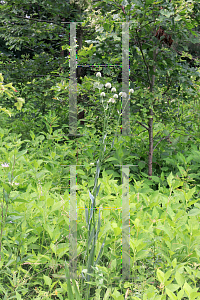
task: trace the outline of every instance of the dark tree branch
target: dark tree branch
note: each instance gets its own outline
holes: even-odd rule
[[[37,22],[43,22],[58,25],[56,26],[64,27],[59,24],[52,21],[42,20],[41,19],[29,18],[21,16],[16,15],[12,17],[21,18],[27,20],[31,20]],[[72,23],[70,22],[63,22],[66,23]],[[62,21],[61,23],[63,23]]]
[[[149,67],[145,59],[144,54],[142,50],[142,48],[139,36],[138,35],[137,28],[136,30],[135,28],[137,37],[139,45],[139,46],[143,59],[144,62],[147,70],[147,74],[150,87],[151,85],[151,81],[149,73]]]
[[[164,137],[159,140],[153,149],[154,151],[155,149],[162,140],[169,138],[172,133],[172,132],[176,130],[176,128],[170,132],[169,135]]]
[[[149,131],[149,128],[145,125],[138,121],[135,121],[142,126],[148,131]]]

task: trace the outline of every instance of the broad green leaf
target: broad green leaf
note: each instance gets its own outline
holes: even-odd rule
[[[45,275],[43,275],[43,277],[45,284],[49,286],[50,288],[52,281],[53,280],[49,277]]]
[[[170,299],[175,300],[177,300],[177,298],[175,294],[170,290],[166,287],[165,289],[167,294],[168,295]]]
[[[165,274],[159,269],[157,269],[157,274],[158,280],[162,283],[164,283],[164,276]]]
[[[200,209],[192,208],[194,209],[192,209],[188,212],[188,216],[192,216],[199,215],[200,213]]]
[[[178,271],[176,271],[175,276],[175,278],[178,284],[182,287],[185,281],[185,279],[183,275]]]
[[[59,202],[54,203],[51,209],[50,210],[51,213],[55,211],[60,210],[61,206],[63,206],[63,204],[61,201]]]

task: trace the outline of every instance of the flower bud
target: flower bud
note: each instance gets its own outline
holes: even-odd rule
[[[111,88],[111,82],[110,84],[109,82],[105,84],[106,89],[107,88]]]
[[[101,73],[99,72],[97,72],[96,77],[101,77]]]

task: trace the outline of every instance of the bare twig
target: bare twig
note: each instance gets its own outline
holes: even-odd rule
[[[25,17],[16,15],[12,17],[20,18],[28,20],[31,20],[37,22],[43,22],[58,25],[56,26],[64,27],[62,26],[61,25],[56,23],[53,21],[44,20],[32,18],[31,17],[27,18],[29,17]],[[64,22],[67,23],[71,23],[69,22]]]
[[[149,131],[149,128],[145,125],[138,121],[135,121],[138,123],[142,126],[147,130]]]
[[[162,140],[169,138],[169,136],[170,136],[172,132],[176,130],[176,128],[170,132],[169,135],[164,137],[159,140],[153,149],[154,151],[155,149]]]

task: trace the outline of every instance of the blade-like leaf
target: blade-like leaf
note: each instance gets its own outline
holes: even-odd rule
[[[94,241],[94,229],[95,229],[93,226],[91,233],[89,237],[88,244],[88,249],[90,245],[92,241],[93,239]]]
[[[92,272],[91,268],[94,256],[94,246],[96,245],[93,244],[89,257],[87,265],[88,274],[89,273],[91,272],[92,274],[91,270]],[[89,282],[90,279],[90,275],[87,275],[87,279]]]
[[[96,172],[94,186],[93,191],[93,193],[96,187],[97,181],[97,179],[99,178],[100,168],[99,158],[97,162]]]
[[[104,247],[107,234],[106,235],[103,242],[100,250],[96,261],[95,261],[94,265],[95,267],[98,262],[100,258]]]
[[[96,198],[99,192],[101,183],[100,183],[97,189],[96,196],[95,196]]]
[[[93,205],[90,210],[90,215],[89,224],[89,228],[91,225],[91,221],[93,214]]]
[[[95,237],[95,240],[97,240],[100,229],[101,222],[100,219],[100,208],[99,211],[99,216],[98,221],[98,225]],[[95,225],[96,225],[96,224],[95,223]]]
[[[92,202],[92,205],[94,205],[94,199],[95,199],[93,195],[92,195],[90,191],[89,192],[89,196]]]
[[[85,204],[85,216],[87,224],[89,225],[88,218],[88,209]]]
[[[67,280],[67,284],[68,296],[69,300],[74,300],[73,293],[72,294],[72,289],[70,279],[68,267],[66,261],[65,262],[65,272]]]
[[[76,282],[73,278],[72,281],[75,291],[76,297],[77,300],[81,300],[80,294],[78,289],[77,286]]]

